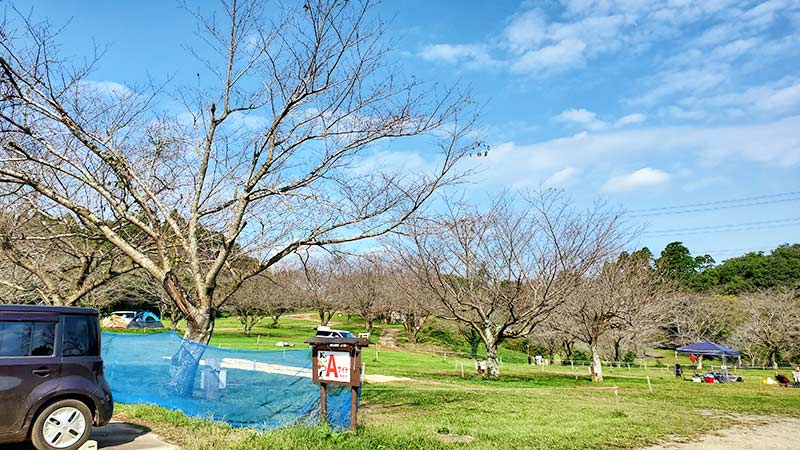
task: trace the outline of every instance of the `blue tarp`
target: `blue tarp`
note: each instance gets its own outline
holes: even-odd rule
[[[706,356],[716,356],[737,357],[741,356],[739,352],[729,347],[706,340],[702,341],[680,347],[675,350],[679,353],[699,355]]]
[[[153,404],[180,411],[191,416],[226,422],[235,426],[251,426],[267,429],[298,423],[317,424],[320,418],[320,389],[311,380],[311,349],[278,351],[252,351],[223,349],[185,341],[175,332],[142,335],[103,333],[102,355],[105,365],[105,376],[109,383],[115,400],[122,403]],[[328,386],[328,422],[333,428],[345,429],[349,427],[351,396],[350,387]],[[180,351],[189,345],[199,361],[195,370],[177,372],[185,375],[186,380],[175,380],[175,365]],[[187,387],[185,395],[177,395],[173,385],[177,382]]]

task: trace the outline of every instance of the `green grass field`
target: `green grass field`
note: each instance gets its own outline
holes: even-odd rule
[[[117,405],[117,412],[132,421],[146,425],[172,442],[190,449],[243,449],[266,448],[306,449],[430,449],[445,448],[486,449],[524,448],[545,449],[633,448],[653,443],[670,436],[692,436],[731,425],[730,414],[800,416],[800,391],[761,384],[760,379],[774,374],[770,371],[744,370],[745,383],[713,385],[676,380],[668,366],[675,361],[671,352],[663,352],[661,367],[655,367],[656,360],[642,361],[641,367],[605,367],[606,382],[591,383],[586,367],[557,365],[542,368],[525,364],[526,356],[504,348],[501,380],[487,380],[474,375],[474,361],[455,355],[449,348],[436,346],[429,342],[418,346],[405,345],[400,349],[387,349],[372,344],[363,354],[366,372],[411,377],[414,381],[385,384],[364,384],[359,432],[333,433],[325,427],[292,427],[264,433],[186,417],[181,413],[147,405]],[[286,318],[277,330],[259,325],[248,338],[240,334],[236,319],[219,319],[212,344],[227,348],[277,350],[274,343],[280,340],[296,343],[301,349],[312,332],[313,320]],[[363,330],[363,324],[358,322],[331,324],[356,332]],[[678,362],[689,365],[683,356]],[[652,393],[648,387],[647,376],[651,381]]]

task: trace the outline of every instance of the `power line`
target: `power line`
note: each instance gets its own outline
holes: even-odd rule
[[[794,191],[781,193],[747,197],[698,203],[643,209],[630,211],[628,217],[642,217],[666,215],[681,214],[747,207],[789,202],[800,201],[800,191]]]
[[[796,218],[778,219],[752,222],[734,224],[716,225],[712,226],[679,228],[672,229],[656,230],[641,233],[644,235],[651,236],[678,234],[720,233],[718,232],[745,231],[763,229],[769,229],[800,225],[800,217]]]

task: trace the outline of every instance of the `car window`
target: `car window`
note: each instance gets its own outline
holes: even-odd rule
[[[68,316],[64,320],[63,346],[62,353],[63,357],[91,356],[99,356],[99,351],[98,325],[95,317]]]
[[[54,352],[55,330],[55,322],[7,322],[0,322],[0,357],[52,356]]]

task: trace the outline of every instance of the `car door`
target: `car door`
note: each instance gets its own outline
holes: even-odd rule
[[[15,433],[23,426],[26,413],[37,401],[58,388],[61,368],[60,360],[57,356],[56,341],[57,316],[41,315],[18,315],[8,313],[0,315],[0,412],[0,434]]]
[[[83,391],[89,396],[98,388],[99,378],[103,373],[103,366],[100,354],[100,341],[98,317],[90,315],[64,315],[63,320],[62,344],[61,349],[62,379],[66,388],[78,392]]]

